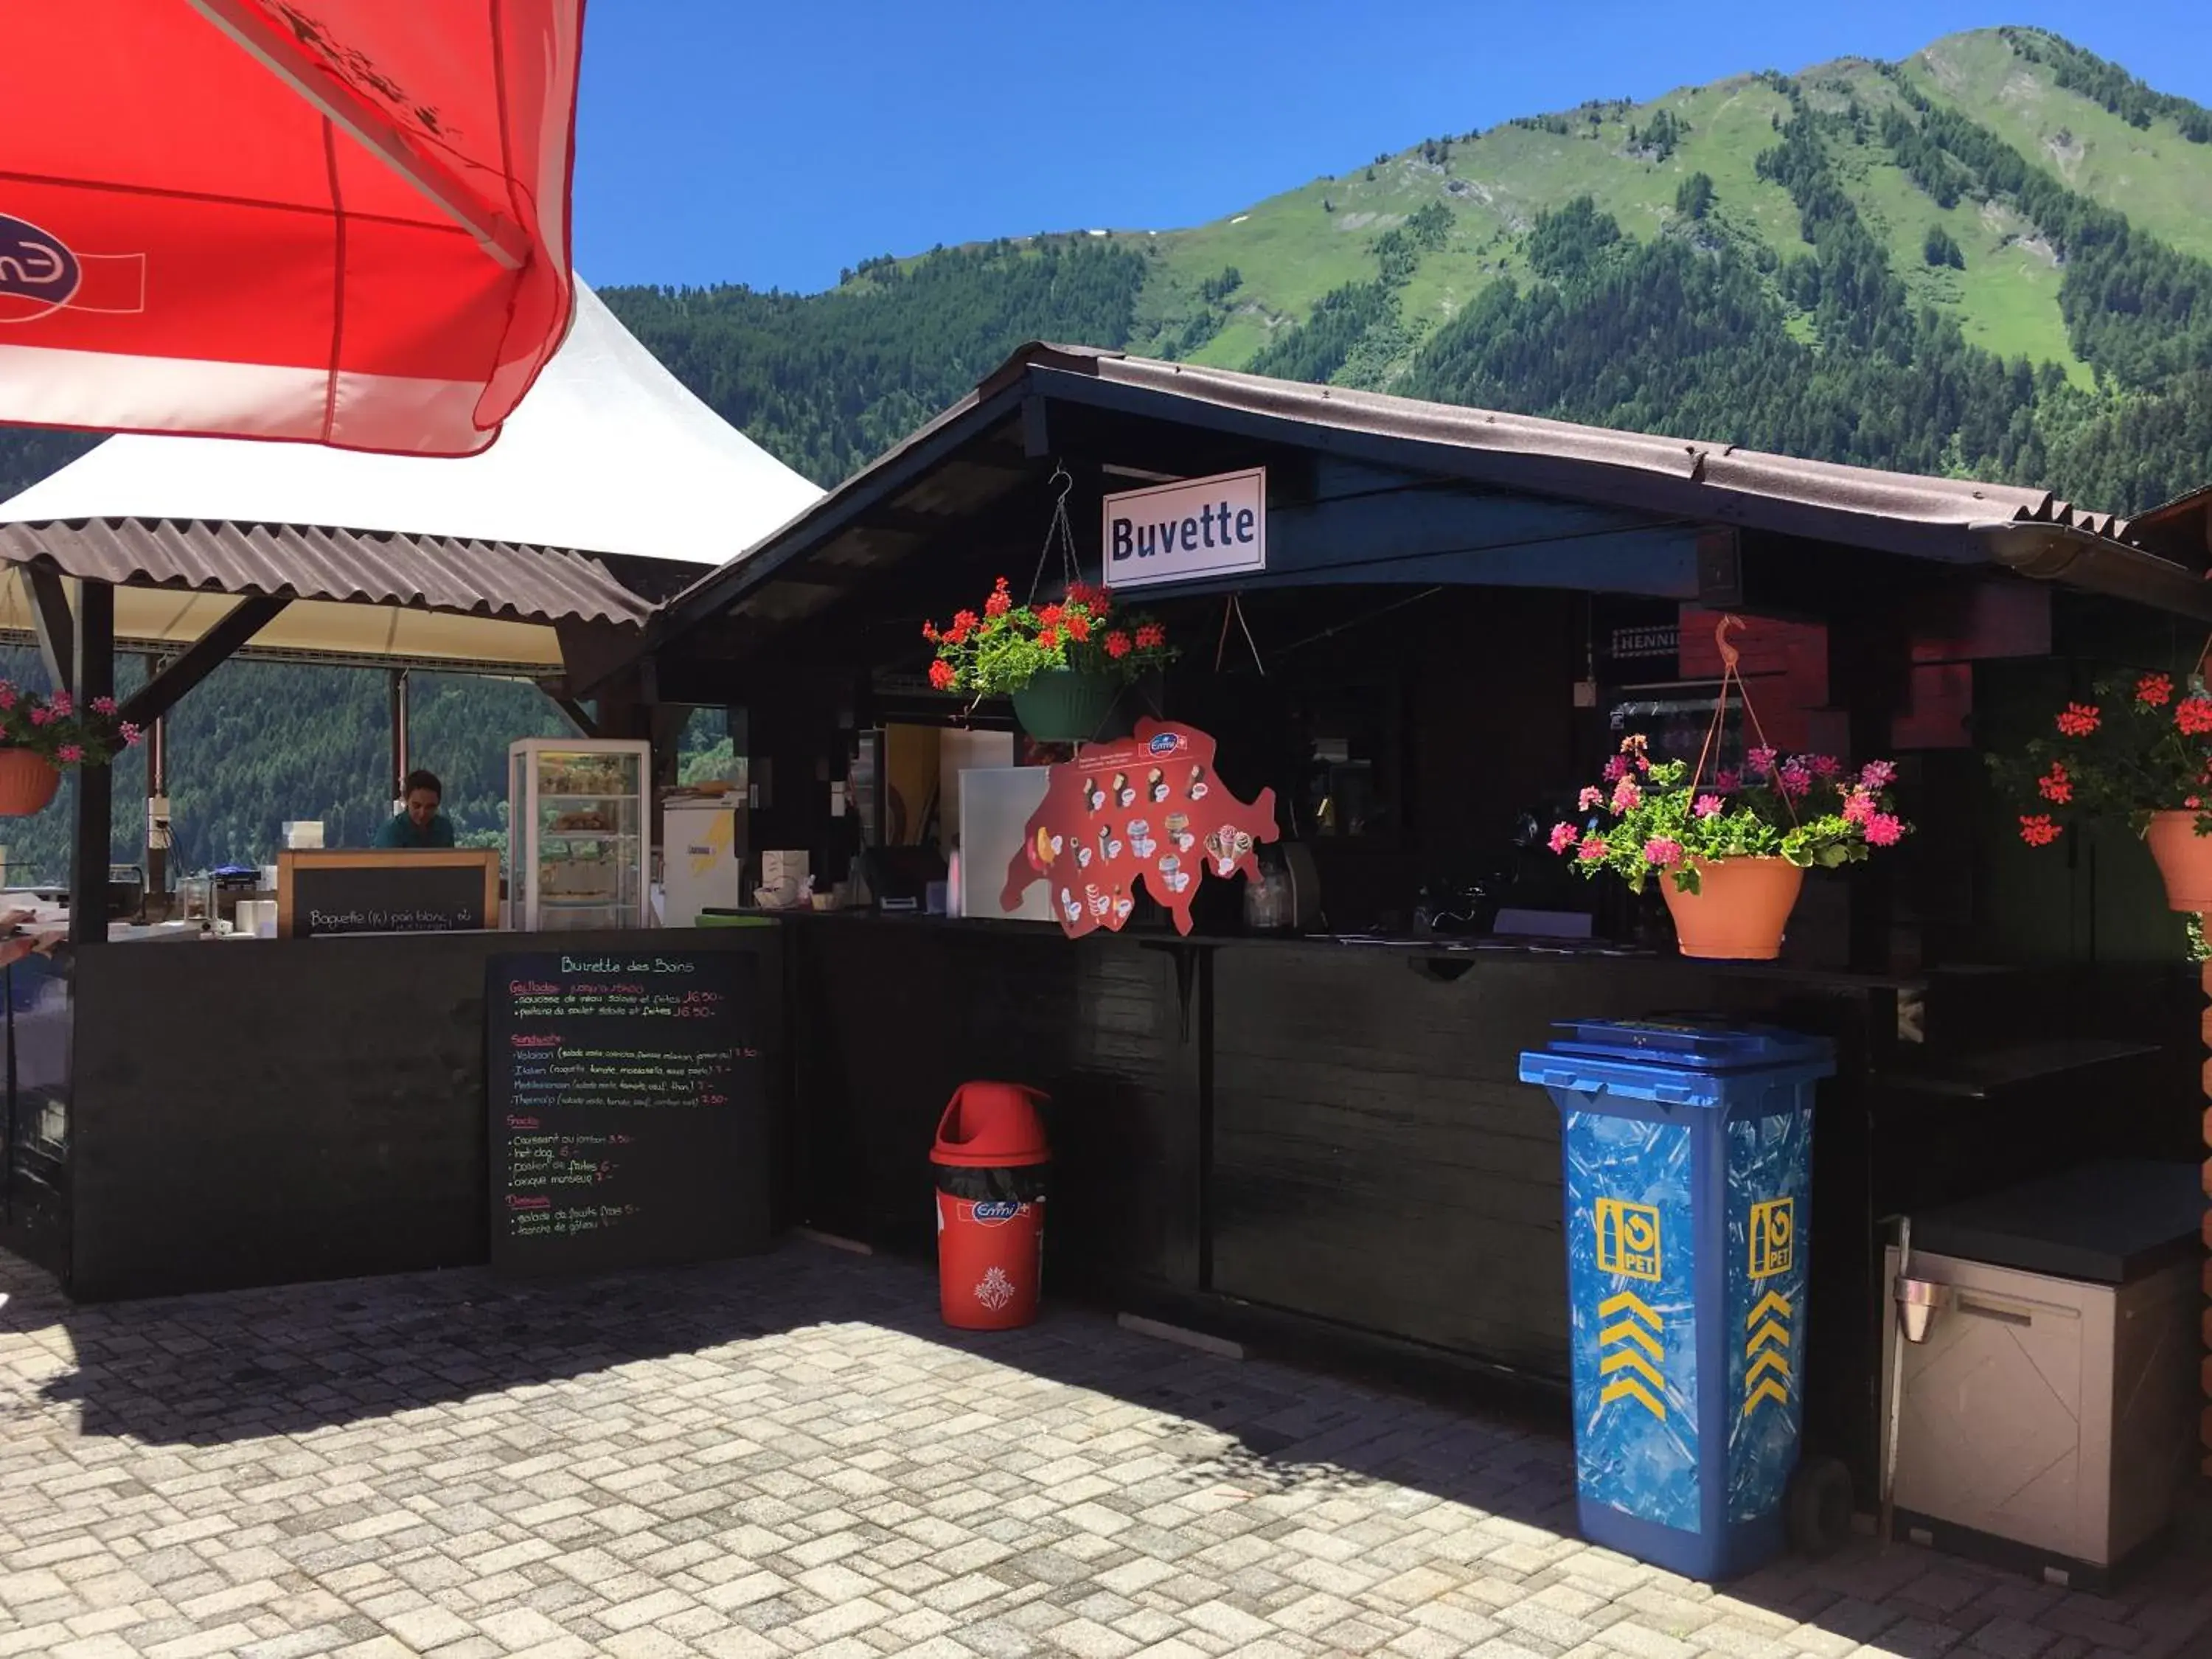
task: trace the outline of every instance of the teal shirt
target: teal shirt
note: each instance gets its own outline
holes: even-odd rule
[[[453,848],[456,843],[451,821],[441,813],[434,815],[427,828],[418,832],[406,812],[398,812],[378,830],[372,845],[378,849],[402,849]]]

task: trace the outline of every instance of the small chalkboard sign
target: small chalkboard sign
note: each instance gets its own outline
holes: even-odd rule
[[[488,964],[488,1094],[490,1120],[490,1257],[495,1268],[532,1273],[585,1272],[723,1258],[765,1246],[765,1121],[756,1029],[758,957],[751,953],[589,949],[566,952],[494,957]]]
[[[307,938],[343,933],[434,933],[495,929],[499,921],[499,855],[495,849],[351,850],[289,851],[279,855],[278,933],[284,938]]]

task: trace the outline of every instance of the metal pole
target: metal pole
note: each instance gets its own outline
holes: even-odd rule
[[[410,684],[408,670],[392,670],[390,678],[390,711],[393,786],[392,793],[395,802],[404,804],[405,780],[410,769],[409,746],[409,714]]]
[[[146,793],[149,804],[145,830],[146,891],[149,907],[165,905],[167,890],[168,834],[166,805],[161,811],[165,822],[157,834],[155,802],[165,802],[167,792],[166,762],[166,715],[155,718],[146,734]],[[166,658],[149,657],[150,679],[167,665]]]

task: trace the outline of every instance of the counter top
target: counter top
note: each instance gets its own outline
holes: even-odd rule
[[[1911,991],[1925,988],[1924,977],[1857,974],[1771,962],[1705,961],[1614,942],[1532,937],[1210,933],[1200,930],[1188,935],[1134,927],[1107,936],[1152,947],[1316,949],[1419,957],[1464,970],[1485,961],[1620,962],[1675,964],[1698,971],[1748,975],[1817,988]],[[854,925],[980,932],[1014,938],[1059,939],[1059,930],[1052,923],[996,918],[883,914],[869,909],[795,910],[748,913],[802,924]]]

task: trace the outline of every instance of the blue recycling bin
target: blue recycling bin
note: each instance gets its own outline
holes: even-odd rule
[[[1579,1520],[1585,1537],[1654,1565],[1709,1583],[1752,1571],[1783,1552],[1788,1486],[1797,1462],[1801,1421],[1814,1085],[1836,1069],[1826,1040],[1771,1028],[1655,1020],[1567,1023],[1547,1048],[1521,1054],[1520,1078],[1548,1090],[1562,1115]]]

